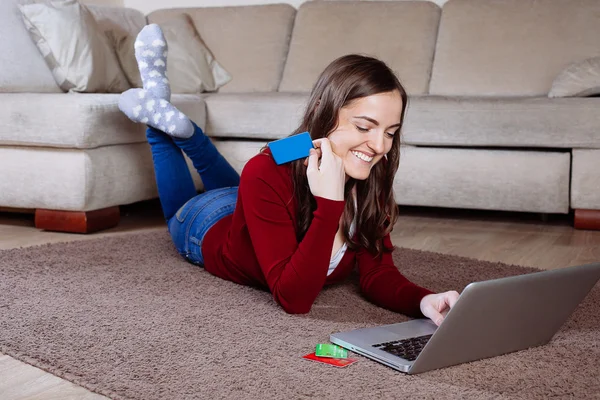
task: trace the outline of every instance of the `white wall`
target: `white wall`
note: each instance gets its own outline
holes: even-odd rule
[[[103,1],[107,2],[114,1],[123,1],[125,7],[137,9],[147,14],[155,9],[189,7],[213,7],[239,5],[268,4],[277,3],[287,3],[297,8],[301,4],[308,0],[87,0],[90,1]],[[430,0],[441,6],[448,0]]]
[[[124,6],[124,0],[82,0],[80,1],[84,4],[94,5],[111,6]]]
[[[124,5],[125,7],[137,9],[146,14],[156,9],[188,7],[213,7],[239,5],[268,4],[279,3],[287,3],[297,7],[306,0],[173,0],[169,1],[161,0],[124,0]]]

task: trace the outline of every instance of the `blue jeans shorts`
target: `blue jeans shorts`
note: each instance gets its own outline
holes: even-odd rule
[[[204,237],[211,227],[215,225],[218,221],[227,216],[233,214],[236,205],[238,193],[238,186],[215,189],[200,194],[187,201],[167,223],[173,241],[179,253],[186,259],[194,264],[204,266],[204,260],[201,249]]]

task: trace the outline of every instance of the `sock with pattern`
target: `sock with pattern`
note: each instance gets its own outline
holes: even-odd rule
[[[130,89],[120,95],[119,102],[119,109],[133,121],[143,123],[177,138],[183,139],[191,137],[195,131],[193,125],[187,116],[170,103],[171,92],[169,82],[166,75],[168,46],[163,34],[159,26],[155,24],[151,24],[144,27],[137,37],[135,43],[135,53],[143,84],[143,89]]]

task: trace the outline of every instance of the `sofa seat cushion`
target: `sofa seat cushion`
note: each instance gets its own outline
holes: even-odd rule
[[[38,146],[89,149],[109,145],[145,142],[145,125],[131,122],[118,108],[119,94],[84,94],[74,93],[48,94],[28,93],[0,94],[0,145]],[[205,119],[205,105],[201,98],[195,95],[173,95],[172,102],[182,111],[191,117],[200,127],[204,127]]]
[[[4,207],[33,209],[40,208],[74,211],[89,211],[151,199],[157,197],[157,191],[151,151],[148,143],[135,143],[101,147],[93,149],[67,149],[39,147],[0,146],[0,169],[3,175],[0,181],[0,206]],[[200,179],[188,158],[185,158],[197,190],[203,187]]]
[[[201,95],[206,103],[207,116],[206,131],[210,136],[227,138],[262,139],[279,139],[292,133],[300,124],[308,98],[308,94],[294,93],[284,93],[274,92],[267,93],[226,94],[222,93]]]
[[[404,143],[412,145],[441,146],[467,146],[571,148],[575,147],[600,148],[600,135],[597,130],[600,125],[600,98],[564,98],[550,99],[546,97],[534,98],[504,98],[500,99],[480,98],[426,96],[410,98],[403,134]]]
[[[400,157],[400,166],[393,185],[397,204],[405,205],[454,208],[496,210],[549,213],[567,213],[569,209],[569,185],[571,156],[569,151],[532,151],[487,149],[435,148],[403,146]]]

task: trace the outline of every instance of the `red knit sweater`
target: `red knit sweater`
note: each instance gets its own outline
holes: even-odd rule
[[[382,307],[414,317],[423,317],[419,305],[422,298],[432,292],[414,284],[404,277],[394,265],[391,253],[384,253],[383,258],[376,258],[363,248],[356,251],[348,250],[332,274],[327,276],[335,236],[344,207],[344,201],[335,201],[316,197],[317,207],[311,224],[303,240],[299,244],[296,238],[296,200],[293,195],[293,185],[288,165],[277,166],[269,154],[260,153],[247,162],[241,176],[237,204],[233,215],[220,220],[208,231],[201,246],[206,270],[216,276],[241,284],[268,288],[276,301],[287,313],[308,313],[323,286],[341,281],[350,274],[354,266],[358,266],[361,292],[372,302]],[[386,246],[391,247],[391,241],[388,234],[384,240]]]

